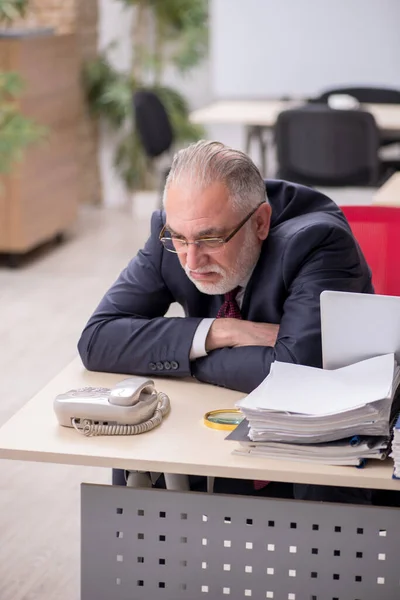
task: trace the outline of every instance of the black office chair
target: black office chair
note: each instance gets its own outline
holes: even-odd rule
[[[308,185],[325,186],[377,186],[387,176],[378,157],[378,152],[380,141],[378,128],[372,115],[366,111],[342,110],[334,110],[323,104],[312,104],[282,112],[278,117],[275,129],[275,137],[279,167],[278,174],[280,178]]]
[[[341,88],[333,88],[322,93],[316,100],[319,102],[327,102],[330,96],[337,94],[346,94],[352,96],[361,103],[392,104],[400,104],[400,90],[387,88],[367,87],[345,87]]]
[[[159,98],[153,91],[147,90],[140,90],[135,93],[133,97],[133,101],[135,124],[145,152],[150,160],[156,158],[171,149],[174,139],[173,132],[169,117],[163,104]]]
[[[351,96],[361,103],[382,104],[400,104],[400,90],[387,88],[369,87],[344,87],[342,88],[333,88],[325,91],[318,97],[310,100],[310,102],[323,103],[327,103],[330,97],[331,96],[337,94],[346,94]],[[380,131],[381,138],[380,145],[385,146],[400,142],[400,137],[398,133],[390,131]]]
[[[174,141],[174,134],[170,120],[164,105],[158,96],[153,91],[147,90],[140,90],[135,93],[133,97],[134,118],[136,127],[151,168],[153,168],[154,160],[172,149]],[[162,191],[170,169],[169,167],[161,173],[160,190],[160,195],[162,195]]]

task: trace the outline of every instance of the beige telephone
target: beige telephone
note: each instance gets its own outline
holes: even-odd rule
[[[131,377],[118,383],[112,388],[103,388],[87,387],[71,390],[56,397],[54,401],[54,410],[60,426],[73,427],[80,433],[87,436],[110,435],[132,435],[147,432],[161,424],[163,417],[170,411],[170,402],[168,396],[164,393],[155,391],[154,381],[140,377]]]

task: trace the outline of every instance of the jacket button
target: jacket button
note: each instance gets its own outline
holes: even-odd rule
[[[155,371],[157,368],[156,364],[152,362],[150,362],[149,365],[150,370]]]
[[[179,367],[179,363],[175,361],[171,361],[171,367],[173,370],[177,370]]]
[[[162,371],[164,368],[164,366],[162,362],[157,362],[156,365],[157,370]]]
[[[165,361],[164,363],[164,367],[166,370],[170,370],[171,368],[171,363],[169,361]]]

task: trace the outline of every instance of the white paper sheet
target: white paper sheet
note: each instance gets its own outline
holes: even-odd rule
[[[368,359],[336,370],[326,370],[294,364],[278,362],[273,363],[270,374],[258,387],[245,398],[237,403],[238,408],[245,409],[273,410],[312,415],[330,415],[349,410],[390,397],[392,390],[394,374],[396,365],[393,353]]]

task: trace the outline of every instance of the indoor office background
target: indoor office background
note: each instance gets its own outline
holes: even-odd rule
[[[135,27],[136,11],[128,0],[30,0],[23,15],[14,15],[12,24],[4,17],[0,23],[0,74],[15,71],[25,83],[15,118],[26,117],[45,128],[36,141],[25,146],[30,129],[22,142],[22,160],[7,161],[13,146],[4,132],[4,116],[11,108],[0,77],[0,226],[0,308],[1,312],[0,389],[0,425],[76,356],[76,343],[85,322],[103,294],[147,237],[149,215],[160,203],[160,189],[174,149],[185,143],[177,140],[157,159],[145,185],[130,161],[128,172],[136,174],[129,190],[114,165],[116,153],[125,135],[133,130],[134,105],[129,95],[129,110],[122,127],[114,127],[107,117],[107,102],[98,95],[89,107],[88,80],[81,74],[105,51],[112,73],[127,74],[134,64],[134,47],[152,45],[151,32],[144,35]],[[201,125],[203,135],[245,150],[249,128],[254,127],[254,101],[280,102],[293,99],[296,108],[304,102],[313,116],[316,105],[328,106],[327,102],[311,102],[327,89],[367,86],[400,90],[400,39],[398,33],[400,3],[396,0],[212,0],[208,3],[208,53],[183,75],[167,58],[162,81],[187,99],[189,111],[188,123]],[[75,599],[79,596],[79,486],[82,481],[110,482],[109,470],[1,461],[0,466],[0,600]],[[309,184],[327,190],[339,204],[374,210],[371,204],[397,206],[400,189],[396,163],[400,160],[400,99],[381,110],[390,128],[368,125],[374,144],[365,167],[371,170],[362,181],[335,182],[334,177],[315,182],[308,170]],[[274,177],[280,170],[274,127],[270,124],[256,131],[249,150],[265,176]],[[226,101],[247,101],[248,115],[242,110],[219,119],[201,116],[202,108]],[[375,238],[376,243],[367,256],[377,273],[385,269],[382,237]],[[265,144],[266,153],[265,169],[260,157],[260,145]],[[94,101],[102,117],[92,118]],[[166,57],[177,40],[166,43]],[[380,291],[387,291],[386,280],[379,280]],[[145,72],[143,83],[151,84],[151,74]],[[179,307],[172,307],[171,314],[179,314]]]

